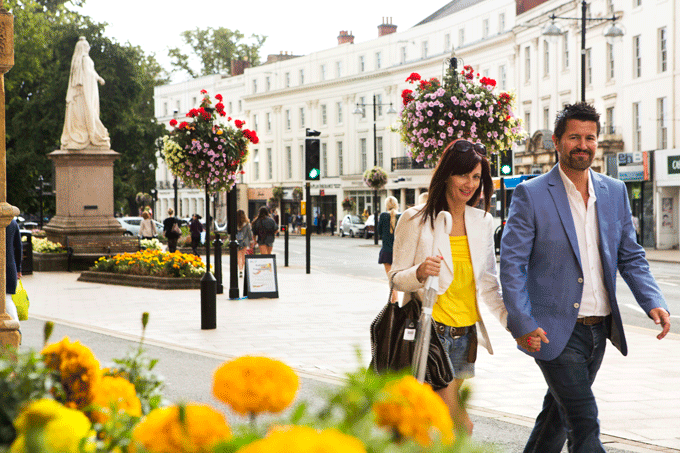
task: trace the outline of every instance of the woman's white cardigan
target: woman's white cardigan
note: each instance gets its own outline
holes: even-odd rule
[[[422,301],[424,297],[424,283],[419,282],[416,276],[417,267],[429,256],[439,255],[444,258],[440,269],[438,294],[444,294],[453,280],[453,265],[450,244],[448,236],[440,238],[436,243],[435,234],[430,222],[423,223],[422,215],[416,215],[425,205],[418,205],[407,210],[402,214],[395,230],[395,238],[393,252],[393,261],[390,275],[395,289],[405,293],[401,306],[411,300],[411,293],[418,293]],[[499,320],[503,326],[507,328],[507,311],[503,302],[501,289],[496,269],[493,233],[493,220],[491,215],[480,209],[466,206],[465,223],[476,287],[477,301],[482,300]],[[477,341],[492,354],[494,353],[480,312],[477,325],[481,336]]]

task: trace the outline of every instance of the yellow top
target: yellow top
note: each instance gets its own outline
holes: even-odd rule
[[[433,320],[450,326],[461,327],[473,325],[479,320],[476,304],[476,287],[468,243],[467,236],[449,236],[452,256],[454,278],[446,292],[438,296],[437,301],[433,309]]]

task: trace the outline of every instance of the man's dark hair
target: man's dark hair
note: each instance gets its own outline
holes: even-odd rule
[[[565,105],[564,109],[557,114],[554,127],[554,135],[560,140],[566,129],[567,120],[572,119],[583,121],[591,121],[596,123],[597,127],[597,135],[599,136],[601,126],[599,121],[600,115],[593,106],[584,102]]]

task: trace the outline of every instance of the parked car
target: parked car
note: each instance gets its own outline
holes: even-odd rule
[[[345,215],[341,223],[340,233],[343,238],[347,234],[351,237],[360,236],[364,234],[365,224],[359,216],[353,215]]]
[[[375,219],[374,215],[369,215],[365,223],[364,236],[367,239],[372,237],[374,233],[375,229]]]
[[[131,236],[138,236],[139,231],[141,222],[143,220],[142,217],[119,217],[117,219],[121,225],[126,231],[125,231],[124,235]],[[163,230],[163,223],[153,220],[157,231],[157,235],[161,235]]]

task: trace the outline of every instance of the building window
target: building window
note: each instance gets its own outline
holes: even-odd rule
[[[607,43],[606,46],[607,68],[606,69],[607,80],[611,80],[614,79],[614,49],[613,44]]]
[[[341,61],[337,61],[336,64],[336,77],[338,77],[338,78],[342,76],[342,63]]]
[[[284,76],[285,80],[285,86],[286,88],[290,87],[291,83],[291,77],[289,72],[286,72]]]
[[[299,112],[300,124],[300,128],[304,128],[305,126],[305,112],[304,107],[300,107]]]
[[[382,95],[380,94],[379,94],[375,96],[375,99],[377,114],[378,117],[382,117],[383,113],[382,99]]]
[[[271,80],[270,76],[266,76],[265,81],[265,85],[266,91],[270,91],[271,89]]]
[[[197,97],[193,96],[195,97],[192,97],[192,107],[197,107]]]
[[[286,125],[286,129],[289,130],[291,130],[291,113],[290,109],[287,109],[285,112]]]
[[[169,112],[168,111],[168,104],[169,103],[165,102],[163,104],[163,116],[168,116]]]
[[[268,178],[269,180],[273,179],[273,169],[272,152],[272,148],[267,148],[267,168]]]
[[[406,62],[407,56],[407,49],[404,45],[402,48],[401,46],[400,52],[401,64],[403,64]]]
[[[638,35],[633,37],[633,77],[637,78],[641,77],[641,67],[642,69],[641,60],[641,37],[642,36]]]
[[[259,150],[255,149],[257,150],[254,150],[254,155],[253,160],[254,172],[253,170],[255,180],[259,180],[260,176],[259,159]]]
[[[506,67],[505,65],[501,65],[500,67],[499,65],[499,85],[501,90],[506,90],[507,82],[507,72]]]
[[[466,29],[463,28],[459,29],[459,47],[461,47],[464,45],[465,39],[465,30]]]
[[[320,66],[321,80],[323,81],[327,79],[327,66],[324,64]]]
[[[551,129],[550,112],[549,106],[547,106],[543,108],[543,115],[544,129],[549,130]]]
[[[253,79],[252,82],[253,89],[253,93],[257,93],[258,86],[257,85],[257,79]]]
[[[321,170],[324,177],[328,175],[328,170],[327,149],[327,143],[323,142],[325,143],[321,143],[321,156],[322,166]]]
[[[642,0],[633,0],[633,5],[634,7],[638,7],[641,6],[642,2]]]
[[[451,41],[450,34],[446,33],[444,37],[444,52],[447,52],[451,50]]]
[[[362,56],[359,56],[359,72],[365,72],[365,58],[362,54]]]
[[[376,69],[380,69],[382,65],[381,62],[381,52],[376,52],[375,57],[375,65]]]
[[[550,72],[550,59],[549,44],[547,40],[544,40],[543,44],[544,52],[544,76],[548,76]]]
[[[302,85],[306,82],[305,81],[304,69],[300,69],[299,72],[299,84]]]
[[[266,115],[267,132],[271,132],[272,129],[271,114],[269,111]]]
[[[530,134],[531,126],[531,115],[530,111],[526,111],[524,117],[524,128],[528,134]]]
[[[562,59],[563,69],[568,69],[570,64],[569,57],[569,37],[568,32],[564,32],[563,38],[562,45],[563,43],[562,51],[563,49],[562,55]]]
[[[633,151],[641,151],[641,132],[640,109],[640,102],[635,102],[632,107],[633,125]]]
[[[606,112],[606,116],[605,133],[608,134],[614,134],[616,130],[616,128],[614,122],[615,113],[615,109],[613,106],[607,108],[605,114]]]
[[[499,23],[499,33],[502,33],[505,29],[505,13],[500,13],[499,16],[498,25]]]
[[[343,122],[343,107],[341,102],[339,102],[336,104],[337,116],[337,122],[338,124],[342,124]]]
[[[383,149],[383,137],[376,137],[377,162],[377,166],[384,167],[383,162],[384,162]]]
[[[239,100],[238,103],[238,112],[242,112],[242,100]]]
[[[228,104],[228,113],[231,114],[233,113],[233,106],[231,100]]]
[[[338,175],[342,175],[344,174],[343,165],[343,142],[341,141],[337,141],[339,142],[336,142],[338,161]]]
[[[259,115],[255,114],[253,116],[253,129],[257,132],[259,129],[259,121],[258,116]]]
[[[428,41],[423,41],[422,44],[422,48],[421,57],[422,59],[426,59],[428,56]]]
[[[363,96],[359,98],[359,104],[361,107],[361,112],[362,110],[361,117],[362,119],[366,118],[366,111],[367,109],[365,97],[363,97]]]
[[[180,106],[180,100],[177,100],[176,102],[176,106],[175,110],[179,111],[177,112],[181,111]]]
[[[290,146],[286,146],[285,148],[286,152],[287,176],[288,179],[292,179],[293,175],[292,174],[292,147]]]
[[[525,48],[525,82],[529,83],[531,79],[530,75],[531,71],[530,47],[528,46],[526,47]]]
[[[586,49],[586,81],[587,85],[592,85],[592,50],[593,49],[590,48]]]
[[[659,72],[665,72],[667,69],[668,60],[667,59],[668,55],[667,40],[667,31],[666,27],[664,27],[659,29],[658,33],[659,57]]]
[[[323,125],[327,125],[327,106],[324,104],[322,104],[321,107],[321,124]]]
[[[668,98],[665,97],[657,99],[658,132],[657,130],[657,149],[666,149],[668,144],[667,137],[667,124],[668,120],[667,109],[667,99]]]
[[[360,163],[361,165],[360,170],[362,174],[367,170],[367,139],[365,138],[361,138],[360,141]]]
[[[483,38],[487,38],[489,35],[489,19],[487,18],[485,19],[483,19],[482,28],[482,36]]]

